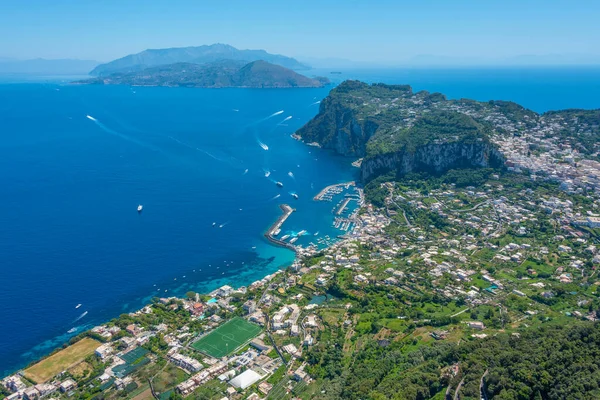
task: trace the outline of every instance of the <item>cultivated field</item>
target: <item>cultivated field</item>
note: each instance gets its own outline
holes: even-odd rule
[[[37,383],[45,382],[59,373],[68,369],[84,360],[85,358],[94,353],[95,349],[101,345],[98,341],[88,338],[84,338],[78,342],[60,351],[32,366],[24,371],[27,378]]]

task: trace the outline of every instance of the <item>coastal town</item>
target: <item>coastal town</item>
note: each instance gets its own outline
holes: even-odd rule
[[[355,310],[368,287],[378,288],[394,298],[393,314],[378,322],[382,327],[375,335],[379,341],[414,340],[425,346],[430,340],[481,340],[502,330],[518,335],[520,330],[542,323],[547,319],[597,320],[592,307],[597,286],[595,267],[600,261],[595,238],[600,219],[597,215],[599,200],[594,192],[575,198],[557,187],[544,185],[535,189],[526,186],[531,176],[493,173],[480,188],[446,185],[424,192],[411,184],[385,183],[379,188],[387,193],[382,207],[365,204],[354,219],[355,228],[342,240],[325,249],[300,249],[296,262],[288,268],[241,288],[223,286],[208,294],[189,293],[186,298],[158,298],[143,309],[94,328],[77,338],[72,345],[28,368],[1,381],[8,399],[65,398],[116,398],[174,398],[273,399],[318,397],[319,383],[311,374],[313,368],[308,361],[311,350],[332,340],[327,333],[333,327],[343,332],[343,352],[356,352],[356,338],[370,334],[374,322],[368,314]],[[428,301],[414,302],[425,296],[435,296]],[[352,292],[356,297],[338,295]]]
[[[340,235],[304,245],[283,234],[286,220],[295,210],[288,205],[280,205],[282,214],[264,234],[266,240],[297,252],[294,264],[243,287],[220,286],[208,294],[189,292],[183,297],[157,297],[139,311],[123,315],[76,336],[64,348],[1,380],[0,397],[8,400],[71,399],[291,399],[346,398],[339,380],[353,370],[357,353],[396,346],[406,353],[445,344],[477,343],[503,334],[515,339],[543,326],[560,323],[565,326],[598,321],[600,306],[600,280],[596,274],[600,259],[600,165],[596,148],[581,147],[563,132],[585,135],[598,131],[599,126],[553,114],[539,116],[519,108],[506,112],[506,105],[459,102],[427,102],[422,92],[389,103],[373,102],[378,108],[410,104],[398,111],[407,117],[402,122],[411,125],[416,114],[443,107],[487,121],[494,127],[491,139],[505,158],[504,168],[456,169],[439,176],[408,175],[394,180],[374,181],[360,188],[354,182],[332,185],[314,195],[314,201],[332,201],[333,225]],[[454,361],[432,374],[444,384],[435,387],[441,398],[457,398],[462,389],[484,394],[484,376],[470,376],[468,368]],[[480,386],[464,389],[463,381],[468,377]]]

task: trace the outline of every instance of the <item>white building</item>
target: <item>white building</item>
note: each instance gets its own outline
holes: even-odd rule
[[[242,389],[243,390],[260,380],[263,377],[252,369],[248,369],[228,382],[236,388]]]

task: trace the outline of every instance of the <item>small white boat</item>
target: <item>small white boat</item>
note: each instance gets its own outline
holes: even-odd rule
[[[283,187],[283,183],[278,181],[277,183],[276,181],[276,185],[279,187]]]
[[[76,332],[77,328],[76,329],[75,327],[70,329],[66,332],[70,334],[71,334],[75,332]]]
[[[295,193],[292,193],[292,197],[295,197],[293,198],[298,199],[299,196]]]
[[[81,307],[82,305],[83,304],[78,304],[78,306],[77,304],[75,308],[77,309]]]
[[[213,227],[216,226],[216,222],[213,222],[212,225]]]
[[[138,205],[137,209],[138,213],[141,213],[143,209],[143,207],[140,203],[140,205]]]

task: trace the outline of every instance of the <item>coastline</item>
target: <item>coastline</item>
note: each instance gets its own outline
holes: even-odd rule
[[[138,87],[159,87],[176,88],[199,89],[321,89],[331,85],[331,83],[318,86],[305,86],[301,85],[297,86],[230,86],[203,86],[181,85],[151,85],[129,84],[110,84],[95,82],[86,82],[74,81],[68,83],[69,85],[80,86],[94,85],[101,86],[115,86]]]
[[[266,272],[259,277],[253,277],[253,282],[248,286],[272,276],[280,273],[286,269],[294,266],[300,257],[311,256],[317,249],[305,248],[288,243],[274,237],[273,234],[276,230],[281,228],[285,222],[296,210],[287,204],[279,204],[282,213],[263,235],[272,246],[281,247],[294,251],[294,257],[292,261],[288,262],[272,272]],[[55,347],[48,353],[29,362],[19,369],[10,371],[4,373],[2,377],[17,374],[23,374],[25,370],[56,353],[89,336],[93,326],[88,325],[88,328],[68,338],[68,340]],[[322,201],[322,195],[328,193],[332,188],[355,186],[355,181],[350,181],[327,186],[319,192],[317,196],[313,197],[313,201]],[[133,314],[141,312],[149,305],[148,300],[155,296],[151,293],[139,298],[141,306],[134,306],[126,313]],[[227,283],[218,278],[214,278],[204,291],[198,293],[202,295],[209,295],[216,290],[219,286]],[[346,234],[337,236],[338,240],[320,249],[321,251],[339,246],[345,242],[352,239],[351,232]],[[361,193],[361,199],[356,210],[362,208],[364,204]],[[110,321],[110,319],[97,322],[91,325],[99,325]],[[247,285],[239,286],[235,285],[236,290]],[[184,298],[173,294],[173,297],[182,299]],[[320,195],[319,199],[316,198]]]

